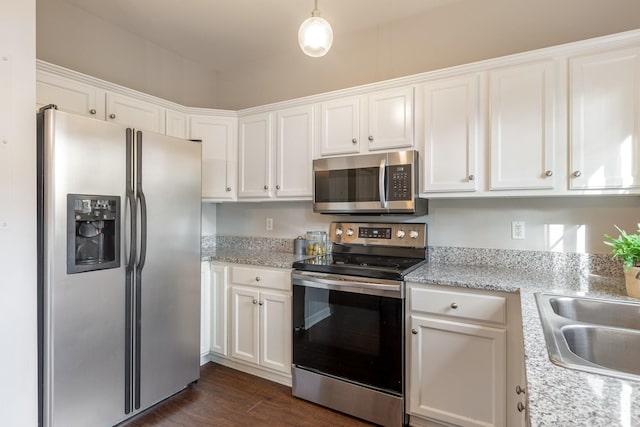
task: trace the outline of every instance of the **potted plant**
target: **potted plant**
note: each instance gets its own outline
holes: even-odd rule
[[[640,298],[640,224],[638,224],[638,231],[634,234],[629,234],[615,226],[620,233],[618,237],[614,238],[606,234],[604,236],[607,240],[603,242],[612,248],[613,258],[620,259],[623,263],[625,271],[627,295]]]

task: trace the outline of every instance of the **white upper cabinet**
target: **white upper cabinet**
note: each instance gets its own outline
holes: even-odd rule
[[[189,138],[188,123],[188,115],[172,110],[166,110],[166,114],[165,123],[166,128],[165,131],[166,135],[184,139]]]
[[[365,153],[370,151],[389,150],[412,147],[414,143],[414,91],[413,86],[406,86],[372,93],[368,95],[346,97],[324,102],[320,105],[321,114],[320,145],[318,152],[318,156],[346,155],[350,154]]]
[[[277,111],[276,115],[277,125],[275,183],[275,195],[280,198],[293,197],[299,197],[312,198],[312,157],[314,129],[313,124],[314,110],[313,106],[303,106]]]
[[[638,139],[640,112],[640,48],[632,48],[570,58],[570,173],[569,180],[571,189],[619,189],[636,188],[640,186],[640,150]]]
[[[412,147],[414,143],[414,123],[413,119],[414,91],[413,86],[408,86],[374,93],[368,96],[368,121],[367,146],[369,151],[395,149]]]
[[[202,196],[204,200],[212,201],[235,200],[237,192],[236,177],[237,165],[236,152],[236,138],[237,119],[230,117],[198,116],[190,116],[190,138],[202,140]]]
[[[239,119],[239,198],[248,199],[310,199],[312,195],[312,176],[311,172],[314,128],[313,124],[314,110],[312,105],[279,110],[274,113],[268,113],[246,116]]]
[[[321,131],[320,156],[326,156],[344,154],[354,154],[360,152],[360,97],[354,97],[342,98],[321,103]]]
[[[557,171],[554,164],[556,115],[555,110],[557,100],[556,79],[556,67],[553,59],[495,69],[489,71],[490,133],[490,190],[538,189],[553,189]]]
[[[421,192],[455,192],[476,190],[478,179],[476,154],[480,140],[480,74],[435,81],[422,86],[424,98],[424,142],[423,159],[424,171]]]
[[[93,86],[77,81],[39,70],[37,71],[36,94],[37,109],[50,104],[56,105],[60,111],[76,114],[103,120],[105,119],[105,92]]]
[[[265,113],[239,118],[239,185],[238,198],[268,198],[272,196],[271,176],[273,152],[273,113]]]
[[[107,121],[133,127],[139,130],[144,130],[164,134],[165,132],[165,110],[161,106],[144,101],[119,94],[107,92],[106,96],[107,114]]]

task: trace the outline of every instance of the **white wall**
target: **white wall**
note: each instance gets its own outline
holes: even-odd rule
[[[431,246],[535,250],[588,253],[609,253],[609,248],[602,243],[604,233],[616,235],[615,224],[628,231],[635,231],[640,220],[640,196],[603,196],[601,197],[509,198],[453,200],[430,200],[429,215],[421,217],[364,217],[326,216],[313,213],[311,202],[226,203],[217,205],[217,232],[221,235],[231,235],[294,238],[308,230],[327,230],[330,221],[395,222],[427,222],[429,232],[428,239]],[[525,221],[526,239],[522,240],[511,240],[511,221]],[[272,232],[264,230],[266,218],[274,218],[274,228]]]
[[[2,344],[0,354],[0,424],[7,426],[37,426],[37,358],[36,233],[36,163],[35,138],[35,0],[12,0],[0,2],[0,340]]]
[[[351,34],[335,34],[331,51],[323,58],[308,58],[297,49],[284,51],[279,55],[219,71],[217,81],[217,107],[227,109],[239,109],[423,72],[534,49],[640,28],[640,0],[538,0],[534,1],[512,0],[462,0],[421,14]],[[331,5],[320,5],[321,9],[329,16]],[[340,2],[332,2],[337,8]]]
[[[215,71],[208,70],[193,62],[94,16],[61,0],[37,0],[37,57],[42,60],[152,95],[187,106],[215,108],[216,90],[216,78]]]

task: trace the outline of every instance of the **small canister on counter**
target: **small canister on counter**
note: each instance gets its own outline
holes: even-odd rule
[[[306,233],[306,242],[307,240],[306,253],[308,255],[326,255],[327,251],[327,233],[323,231],[310,231]]]
[[[307,241],[302,236],[298,236],[294,241],[294,254],[297,255],[304,255],[306,252]]]

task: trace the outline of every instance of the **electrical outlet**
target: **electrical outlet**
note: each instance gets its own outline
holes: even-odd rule
[[[511,225],[512,237],[513,240],[524,240],[525,238],[525,222],[523,221],[512,221]]]
[[[266,230],[269,231],[273,231],[273,218],[266,218]]]

